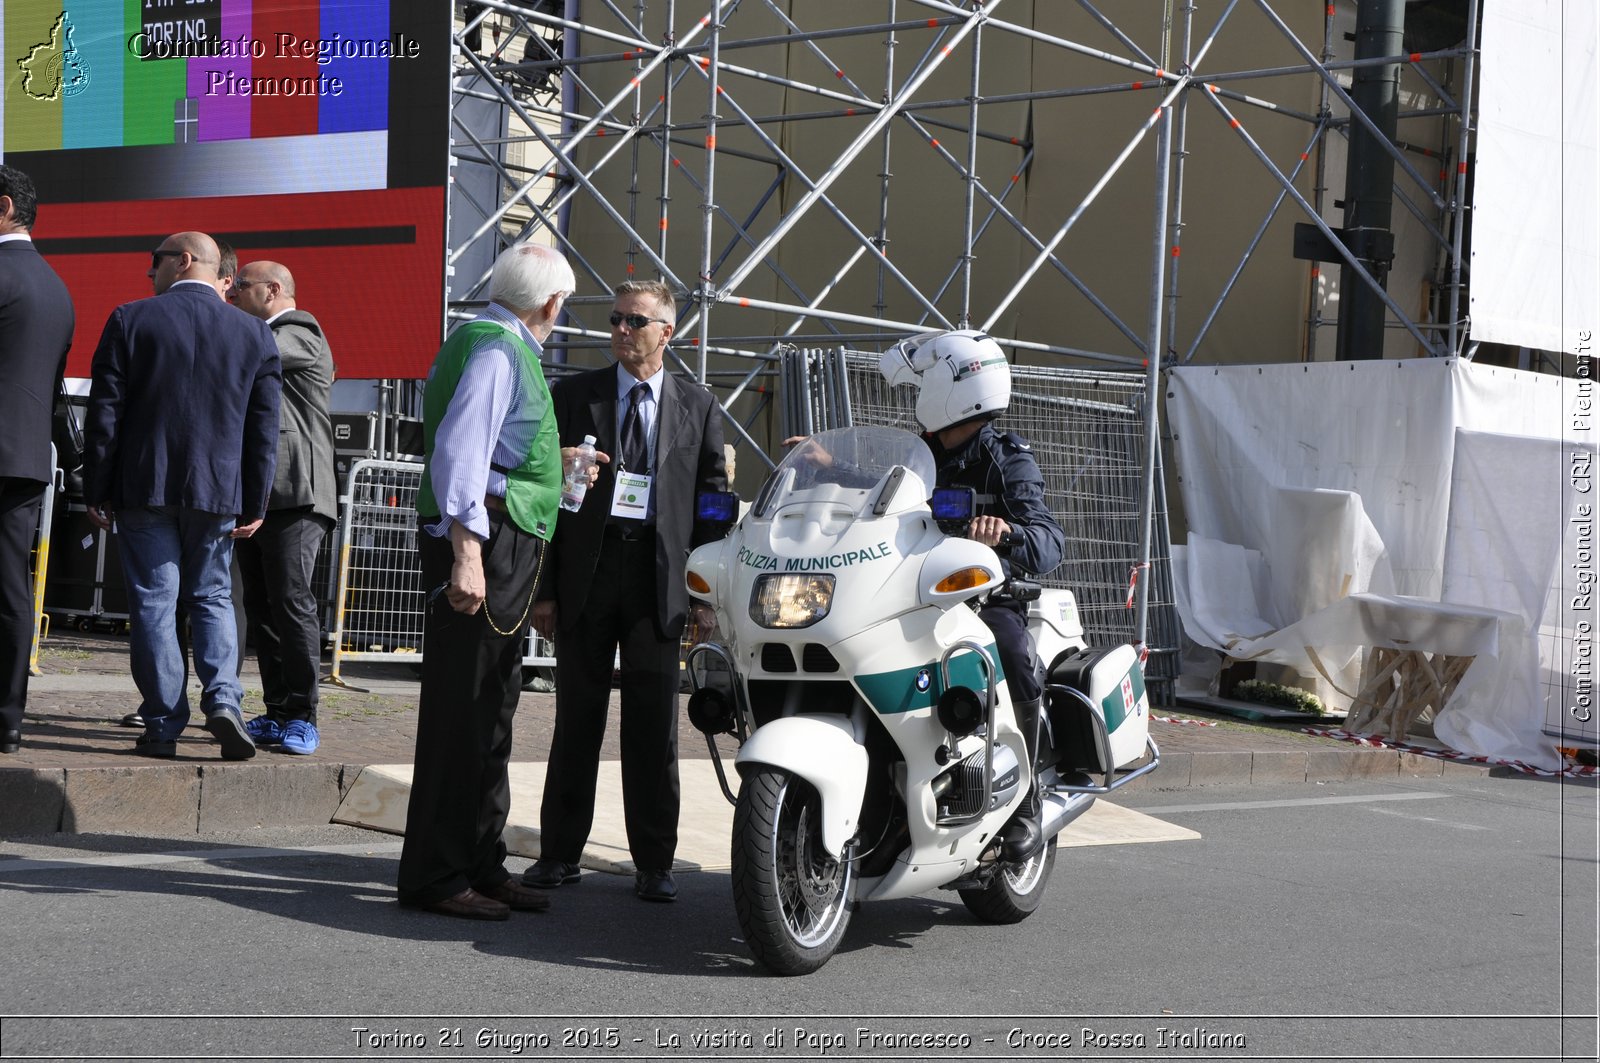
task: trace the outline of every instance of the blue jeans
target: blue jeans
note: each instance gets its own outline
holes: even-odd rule
[[[235,518],[178,507],[164,506],[121,510],[116,513],[123,569],[130,601],[131,673],[142,697],[146,734],[160,740],[177,739],[191,717],[185,685],[186,670],[175,627],[177,602],[182,599],[190,621],[195,672],[203,687],[201,707],[206,716],[223,707],[239,708],[243,697],[238,675],[237,629],[231,595],[231,563]]]

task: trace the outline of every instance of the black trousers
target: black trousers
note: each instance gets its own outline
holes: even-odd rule
[[[620,652],[620,735],[624,814],[630,854],[640,870],[670,870],[676,850],[680,799],[677,754],[680,639],[666,637],[658,630],[654,536],[626,542],[608,529],[588,596],[580,613],[558,602],[556,717],[540,817],[541,857],[577,864],[592,827],[600,751],[607,724],[614,657]]]
[[[979,616],[990,629],[995,638],[1002,671],[1009,685],[1012,703],[1017,704],[1034,700],[1042,697],[1042,688],[1035,669],[1035,660],[1027,631],[1025,607],[1017,603],[1007,602],[987,605],[979,609]]]
[[[405,837],[398,872],[399,900],[412,904],[429,904],[452,896],[468,887],[489,887],[506,881],[504,832],[510,803],[508,768],[512,742],[512,722],[521,687],[521,662],[531,601],[545,545],[499,513],[490,513],[490,536],[482,548],[487,600],[476,614],[466,615],[452,609],[444,593],[433,594],[426,611],[416,746]],[[454,561],[451,543],[419,529],[418,537],[423,586],[429,593],[447,582]]]
[[[40,514],[40,503],[46,485],[42,481],[0,476],[0,728],[18,731],[25,709],[28,688],[29,666],[35,623],[30,557]]]
[[[282,722],[299,719],[317,723],[322,633],[312,581],[318,551],[331,522],[306,508],[271,510],[253,537],[235,542],[234,556],[239,571],[249,634],[257,655],[267,713]]]

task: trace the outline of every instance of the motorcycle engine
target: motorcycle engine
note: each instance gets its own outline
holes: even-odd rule
[[[1023,779],[1018,759],[1008,746],[985,743],[983,748],[960,761],[933,781],[938,798],[939,822],[971,817],[982,811],[988,811],[1007,803],[1015,797]],[[988,809],[981,809],[987,760],[991,748],[995,758],[995,780]]]

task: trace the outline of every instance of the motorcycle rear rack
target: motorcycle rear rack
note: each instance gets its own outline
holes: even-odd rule
[[[1116,766],[1111,755],[1109,735],[1103,718],[1086,696],[1076,688],[1052,683],[1047,689],[1049,693],[1062,692],[1075,698],[1083,705],[1092,724],[1100,763],[1107,768],[1102,772],[1103,782],[1081,784],[1057,782],[1046,787],[1050,792],[1074,794],[1107,794],[1157,769],[1160,765],[1159,748],[1147,731],[1145,739],[1146,752],[1150,758],[1148,762],[1133,768],[1120,768]]]

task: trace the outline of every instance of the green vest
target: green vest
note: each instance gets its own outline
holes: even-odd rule
[[[553,412],[551,398],[538,357],[519,335],[494,322],[478,320],[459,327],[447,339],[435,359],[424,394],[424,432],[425,464],[415,506],[424,518],[437,519],[442,515],[431,485],[431,463],[437,430],[453,397],[469,357],[485,345],[509,343],[518,354],[522,402],[538,423],[530,452],[516,468],[506,470],[506,503],[508,514],[522,531],[548,541],[554,530],[563,476],[557,425]]]

